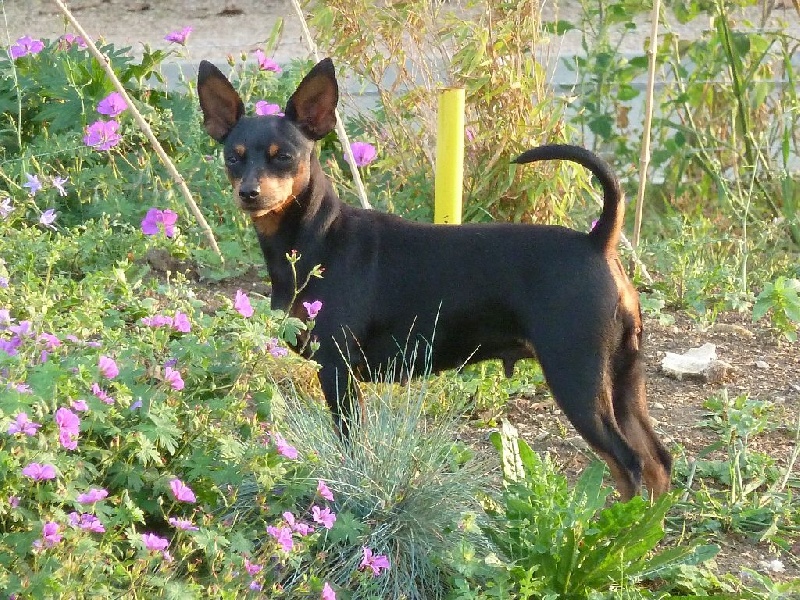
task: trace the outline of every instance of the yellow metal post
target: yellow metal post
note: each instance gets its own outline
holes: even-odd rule
[[[438,119],[436,149],[435,182],[435,199],[434,222],[439,223],[457,224],[461,223],[463,176],[464,142],[464,116],[465,90],[461,88],[447,88],[440,91],[438,106]]]

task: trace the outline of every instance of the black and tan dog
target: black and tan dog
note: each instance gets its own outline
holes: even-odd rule
[[[518,359],[537,357],[555,399],[578,431],[608,463],[623,499],[638,493],[643,478],[654,497],[669,489],[671,457],[653,431],[647,411],[641,348],[642,327],[637,293],[623,272],[616,250],[622,225],[624,205],[618,181],[607,165],[592,153],[576,146],[552,145],[529,150],[515,160],[519,163],[556,159],[575,161],[592,171],[604,188],[604,208],[595,228],[588,234],[560,227],[514,224],[435,225],[412,222],[394,216],[347,206],[337,196],[316,155],[315,143],[334,129],[338,90],[333,62],[325,58],[308,73],[286,104],[284,116],[245,116],[243,101],[219,69],[204,60],[199,67],[198,92],[207,133],[224,146],[225,165],[239,207],[251,217],[272,280],[272,306],[303,317],[302,301],[323,301],[314,331],[320,345],[313,358],[321,365],[318,378],[335,421],[345,431],[359,393],[354,379],[403,378],[406,374],[449,369],[491,358],[502,359],[509,374]],[[299,253],[298,278],[301,282],[316,264],[324,267],[324,278],[313,278],[292,303],[296,284],[286,255],[295,250]]]

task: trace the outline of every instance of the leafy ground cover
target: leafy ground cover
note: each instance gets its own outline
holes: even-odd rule
[[[406,388],[388,385],[367,388],[369,414],[352,447],[341,445],[331,428],[314,381],[313,365],[287,353],[284,341],[312,324],[322,306],[310,304],[302,321],[270,310],[263,270],[248,226],[232,207],[216,149],[201,129],[192,87],[170,91],[157,84],[160,65],[191,42],[177,36],[171,51],[146,51],[138,58],[106,44],[115,70],[197,196],[224,252],[224,263],[214,254],[108,81],[76,39],[14,41],[0,60],[1,161],[0,187],[0,591],[14,598],[108,597],[245,598],[784,598],[798,593],[798,392],[793,283],[797,275],[777,253],[770,272],[783,276],[745,295],[726,297],[728,271],[700,272],[730,251],[731,243],[697,214],[674,243],[654,243],[648,251],[672,266],[646,294],[650,393],[654,416],[677,457],[675,493],[657,502],[614,503],[598,466],[554,410],[535,365],[527,365],[508,381],[492,363],[433,378]],[[277,110],[308,65],[280,65],[257,55],[231,60],[236,82],[251,110]],[[735,369],[721,383],[674,382],[657,371],[661,351],[681,350],[711,340]],[[322,144],[326,168],[347,188],[340,142],[332,137]],[[380,189],[393,167],[379,157],[360,163],[368,184]],[[762,299],[759,322],[729,311],[737,302],[756,307],[756,291]],[[362,119],[350,124],[356,140],[376,142]],[[667,218],[652,225],[655,232],[671,226]]]

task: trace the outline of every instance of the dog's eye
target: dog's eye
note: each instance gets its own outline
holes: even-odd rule
[[[234,165],[238,163],[241,159],[237,154],[230,154],[232,155],[228,155],[225,159],[227,164],[230,165]]]
[[[273,157],[274,161],[280,164],[287,164],[293,161],[293,157],[291,154],[284,152],[280,152]]]

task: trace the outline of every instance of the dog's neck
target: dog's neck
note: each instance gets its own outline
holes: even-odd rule
[[[266,262],[272,285],[272,309],[288,310],[296,287],[304,283],[315,266],[323,262],[324,250],[329,230],[341,215],[342,203],[334,190],[331,182],[324,174],[316,156],[312,155],[310,165],[311,173],[308,187],[278,215],[268,217],[279,221],[279,226],[264,227],[255,222],[259,243]],[[296,282],[287,257],[295,251],[300,257],[295,265]]]

